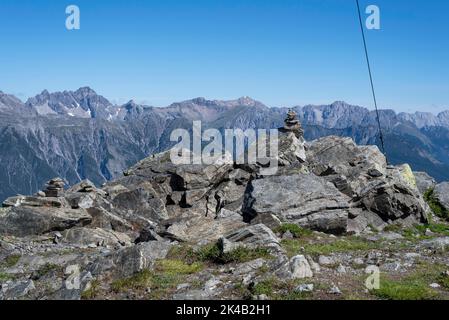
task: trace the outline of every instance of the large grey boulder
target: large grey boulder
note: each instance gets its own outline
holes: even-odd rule
[[[38,235],[47,233],[53,231],[62,231],[77,226],[83,226],[89,224],[93,218],[83,209],[76,210],[65,208],[43,207],[33,207],[19,206],[0,210],[0,235],[11,235],[21,237],[32,235]]]
[[[435,179],[425,172],[413,172],[416,180],[417,187],[421,194],[423,194],[427,191],[431,189],[436,188],[435,187],[437,183]]]
[[[262,179],[252,181],[245,199],[243,210],[245,215],[248,220],[252,220],[258,216],[269,215],[274,215],[284,222],[294,223],[304,227],[327,232],[342,232],[346,231],[348,217],[351,211],[349,202],[350,198],[338,191],[334,185],[319,177],[313,174],[299,174],[290,176],[273,176]]]
[[[197,215],[194,213],[185,215],[181,217],[176,217],[172,219],[164,221],[165,227],[164,229],[160,231],[160,234],[167,238],[178,241],[202,244],[204,244],[216,241],[221,237],[247,225],[243,220],[242,216],[236,212],[230,211],[222,208],[218,215],[214,216],[205,216]]]
[[[385,222],[392,222],[403,221],[405,224],[410,225],[427,221],[428,218],[429,208],[422,197],[418,190],[415,179],[410,167],[406,165],[395,167],[387,169],[387,178],[381,181],[377,181],[378,184],[368,185],[359,195],[361,201],[367,209],[378,214]]]
[[[155,261],[165,258],[170,250],[171,244],[165,241],[151,241],[149,242],[145,242],[113,252],[105,257],[101,257],[90,266],[89,271],[95,276],[102,275],[109,272],[114,278],[122,278],[131,276],[134,274],[152,267]]]
[[[313,273],[311,269],[310,265],[307,259],[302,255],[299,255],[292,257],[290,261],[290,269],[292,277],[292,278],[297,279],[309,278],[313,277]]]
[[[334,183],[339,190],[351,197],[360,193],[373,178],[385,177],[387,165],[385,157],[376,146],[357,146],[353,139],[333,136],[329,136],[310,142],[307,155],[309,166],[313,173],[319,176],[326,177],[326,179]]]
[[[116,195],[112,202],[115,208],[123,214],[129,216],[133,215],[142,217],[151,221],[160,221],[168,218],[164,201],[158,197],[158,195],[150,184],[141,184],[133,189]]]
[[[89,227],[96,227],[104,229],[109,229],[120,232],[126,232],[131,231],[135,228],[126,220],[118,215],[112,213],[101,207],[94,207],[87,210],[92,217],[92,221]]]
[[[235,231],[223,237],[219,240],[219,244],[223,253],[229,252],[239,247],[256,248],[262,247],[274,250],[275,251],[281,251],[280,243],[280,239],[273,233],[273,231],[266,226],[262,224],[255,225],[250,225]]]
[[[428,240],[423,241],[421,244],[424,248],[435,251],[446,252],[449,248],[449,237],[438,237],[440,238],[436,238]]]
[[[93,244],[99,246],[131,246],[131,240],[129,236],[123,233],[116,232],[111,230],[107,230],[99,228],[94,228],[76,227],[62,232],[62,240],[69,243],[74,244],[89,245]]]
[[[305,256],[301,255],[297,255],[289,259],[286,255],[278,255],[275,260],[271,262],[271,264],[274,270],[274,274],[278,277],[282,279],[300,279],[309,278],[313,277],[313,273],[311,265],[309,261]]]
[[[449,209],[449,182],[444,182],[437,185],[436,186],[434,190],[434,194],[442,206],[443,205],[448,211]]]

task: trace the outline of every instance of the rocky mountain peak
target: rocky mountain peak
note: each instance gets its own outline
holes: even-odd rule
[[[129,101],[123,105],[124,108],[129,109],[135,108],[139,105],[133,100],[131,100]]]
[[[191,99],[190,102],[194,104],[201,105],[206,105],[210,103],[210,101],[209,101],[203,97],[196,97],[198,98]]]
[[[245,106],[255,106],[261,104],[261,103],[255,100],[248,96],[245,96],[238,98],[237,101],[240,105]]]
[[[22,101],[18,98],[13,95],[7,94],[1,91],[0,92],[0,106],[1,110],[8,110],[13,111],[23,107],[24,105]]]
[[[82,87],[75,91],[74,93],[76,96],[85,97],[89,97],[98,96],[98,95],[94,90],[87,86],[83,87]]]
[[[107,99],[97,93],[89,87],[82,87],[75,91],[71,91],[55,92],[51,93],[47,90],[42,91],[42,93],[31,98],[26,103],[27,106],[36,110],[39,114],[44,115],[54,114],[55,115],[61,115],[73,117],[85,118],[108,117],[109,113],[106,109],[112,105]]]

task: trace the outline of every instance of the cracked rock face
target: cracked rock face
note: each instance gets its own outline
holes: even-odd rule
[[[244,213],[250,217],[254,217],[258,215],[267,215],[272,214],[276,216],[283,222],[290,223],[294,223],[304,227],[322,231],[333,232],[343,232],[346,230],[347,220],[351,210],[349,202],[350,198],[337,190],[334,185],[312,174],[299,174],[290,176],[274,176],[252,181],[244,205]]]

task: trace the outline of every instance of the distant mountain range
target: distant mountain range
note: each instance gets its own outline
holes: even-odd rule
[[[276,128],[282,126],[288,108],[269,108],[262,103],[247,97],[229,101],[209,100],[198,98],[173,104],[163,108],[140,105],[132,101],[122,105],[115,105],[87,86],[78,90],[50,93],[46,90],[25,102],[13,96],[0,92],[0,200],[15,194],[30,194],[39,190],[47,180],[56,176],[62,177],[72,184],[87,178],[99,185],[121,174],[123,170],[148,155],[169,148],[172,144],[168,139],[174,128],[191,128],[193,120],[203,120],[203,127],[223,128]],[[392,110],[380,110],[380,119],[385,132],[387,153],[391,164],[410,163],[414,170],[427,172],[439,181],[449,180],[449,110],[436,115],[420,112],[412,114],[396,113]],[[335,102],[329,105],[293,106],[305,128],[306,139],[310,140],[327,135],[350,136],[359,144],[379,144],[375,112],[359,106],[350,105],[344,102]]]

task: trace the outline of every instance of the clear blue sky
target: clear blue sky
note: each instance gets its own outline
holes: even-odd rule
[[[340,100],[373,108],[354,0],[75,0],[0,0],[0,90],[18,95],[23,100],[46,89],[50,91],[73,89],[87,85],[108,98],[120,102],[131,99],[157,106],[164,106],[172,102],[200,96],[213,99],[230,99],[242,96],[251,96],[271,106],[284,106],[327,103]],[[449,2],[445,0],[360,0],[363,8],[373,3],[381,8],[381,31],[366,31],[380,107],[403,111],[438,111],[449,108]],[[71,4],[79,5],[81,12],[81,31],[67,31],[65,27],[65,7]]]

